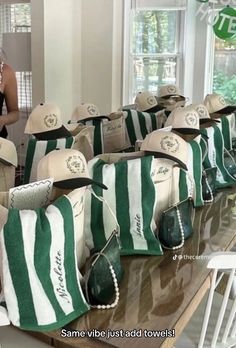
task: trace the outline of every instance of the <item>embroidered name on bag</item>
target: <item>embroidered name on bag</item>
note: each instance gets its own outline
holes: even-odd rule
[[[71,303],[71,300],[70,302],[69,297],[67,291],[65,287],[65,279],[64,281],[63,277],[62,266],[63,268],[62,261],[61,252],[62,251],[58,250],[55,258],[55,262],[56,266],[54,268],[54,272],[56,273],[58,280],[58,286],[56,289],[56,290],[61,298],[68,302],[66,303]]]
[[[142,224],[141,218],[140,214],[136,214],[135,219],[134,217],[136,228],[136,230],[135,231],[140,238],[143,238],[143,234],[141,226]]]

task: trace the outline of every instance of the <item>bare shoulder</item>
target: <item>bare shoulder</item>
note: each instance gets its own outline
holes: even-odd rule
[[[15,77],[15,73],[11,66],[7,64],[4,63],[3,68],[3,78],[8,79],[16,78]]]

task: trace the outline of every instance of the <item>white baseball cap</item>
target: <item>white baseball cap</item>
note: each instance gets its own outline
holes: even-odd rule
[[[0,161],[5,164],[8,165],[12,165],[16,167],[17,167],[17,153],[16,148],[13,142],[4,138],[0,137]]]
[[[165,127],[172,126],[172,130],[175,130],[183,134],[196,134],[198,135],[202,133],[200,131],[199,116],[198,114],[192,106],[188,106],[186,107],[179,107],[174,109],[168,117],[166,122],[165,123]]]
[[[55,104],[47,103],[39,103],[33,110],[29,116],[26,125],[24,133],[28,134],[32,134],[39,140],[50,140],[62,138],[69,137],[71,136],[70,132],[63,126],[61,118],[61,113],[59,108]]]
[[[62,150],[54,150],[50,152],[39,161],[37,169],[37,180],[43,180],[47,178],[53,178],[54,180],[53,186],[64,189],[73,189],[93,184],[97,185],[104,189],[108,189],[104,184],[97,182],[90,178],[90,177],[86,160],[84,156],[80,151],[73,149],[64,149]]]
[[[138,92],[135,99],[135,103],[138,111],[145,112],[154,113],[163,109],[163,107],[159,106],[157,100],[153,94],[151,92],[147,91],[142,91],[144,92]]]
[[[176,134],[168,131],[157,130],[148,134],[142,142],[140,150],[152,154],[158,158],[165,158],[170,159],[176,162],[183,168],[187,170],[188,145],[188,144],[183,138]]]
[[[109,119],[109,117],[107,116],[102,116],[97,106],[91,103],[82,103],[74,109],[71,119],[72,122],[77,122],[87,120],[85,121],[91,120],[95,118],[100,118],[98,119],[105,118]]]
[[[216,113],[224,115],[225,114],[229,114],[233,113],[236,109],[236,106],[230,105],[226,103],[224,96],[219,94],[214,93],[212,94],[207,94],[204,100],[204,104],[206,107],[210,115]]]
[[[193,104],[191,105],[198,114],[199,115],[199,119],[200,125],[204,125],[206,123],[210,123],[214,124],[216,122],[221,122],[216,120],[215,120],[211,118],[207,109],[205,105],[203,104]]]
[[[167,84],[169,85],[164,85],[159,88],[158,93],[158,98],[162,98],[174,96],[179,96],[183,98],[185,98],[181,93],[179,87],[175,85],[171,84]]]

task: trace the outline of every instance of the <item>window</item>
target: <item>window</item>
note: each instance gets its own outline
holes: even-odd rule
[[[223,94],[225,98],[228,102],[232,104],[236,104],[236,40],[234,39],[228,41],[224,41],[217,38],[215,38],[214,49],[214,56],[213,79],[213,92]]]
[[[130,13],[131,24],[130,25],[129,52],[129,67],[127,70],[129,77],[127,81],[128,87],[126,87],[127,95],[123,97],[127,102],[132,103],[138,91],[147,90],[156,93],[159,86],[166,84],[178,84],[179,82],[181,55],[182,50],[181,29],[182,10],[173,8],[166,9],[145,8],[141,9],[132,9]]]

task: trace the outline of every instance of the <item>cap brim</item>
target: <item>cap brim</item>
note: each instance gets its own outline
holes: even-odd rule
[[[60,138],[64,138],[71,137],[71,133],[63,126],[60,127],[60,128],[53,130],[45,132],[37,133],[35,133],[33,134],[37,140],[55,140]]]
[[[213,125],[216,121],[216,123],[220,123],[220,120],[218,120],[210,118],[202,118],[204,119],[199,119],[200,125],[207,123],[212,123]]]
[[[185,128],[172,128],[172,131],[174,131],[184,134],[193,134],[200,135],[201,133],[199,129]]]
[[[216,114],[220,114],[224,115],[225,114],[229,114],[233,113],[236,109],[236,106],[230,105],[226,107],[215,112]]]
[[[166,95],[158,97],[158,98],[169,99],[171,97],[180,97],[184,99],[185,100],[186,99],[183,95],[175,94],[170,94]]]
[[[0,162],[4,164],[4,165],[11,166],[12,166],[12,165],[16,167],[16,165],[13,165],[13,164],[9,162],[4,159],[0,158]]]
[[[53,183],[53,186],[63,189],[72,189],[72,190],[77,188],[92,185],[96,185],[102,188],[103,189],[107,189],[107,186],[106,186],[102,183],[95,181],[89,178],[82,177],[80,178],[74,178],[63,180],[56,182]]]
[[[89,121],[100,120],[105,119],[110,120],[110,117],[105,115],[103,116],[95,116],[81,119],[76,122],[84,122]]]
[[[186,169],[184,170],[188,170],[187,166],[182,161],[175,157],[170,155],[159,152],[149,151],[144,150],[146,151],[144,152],[150,155],[152,155],[156,158],[164,158],[169,159],[179,164],[181,168]]]
[[[166,109],[165,108],[159,105],[157,105],[147,110],[142,111],[144,112],[151,113],[155,113],[159,111]]]

